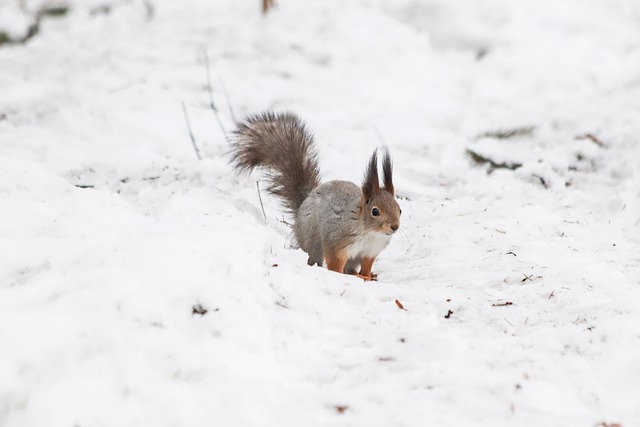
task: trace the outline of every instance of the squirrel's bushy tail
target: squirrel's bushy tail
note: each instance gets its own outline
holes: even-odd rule
[[[264,168],[269,182],[268,191],[282,199],[286,208],[295,214],[311,190],[320,185],[320,176],[317,156],[312,135],[307,130],[303,122],[295,114],[266,112],[248,117],[244,122],[240,123],[233,134],[231,156],[231,162],[237,171],[250,171],[258,166]]]

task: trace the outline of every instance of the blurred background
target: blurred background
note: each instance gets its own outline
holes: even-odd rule
[[[640,1],[631,0],[0,0],[0,426],[71,426],[298,425],[308,417],[319,425],[590,426],[640,426],[640,310],[640,118]],[[403,213],[401,230],[376,263],[380,281],[371,286],[306,265],[306,256],[291,246],[287,222],[278,203],[255,187],[260,175],[235,177],[227,164],[228,138],[239,119],[263,110],[294,111],[315,132],[323,178],[359,181],[372,149],[387,144],[395,161],[394,183]]]

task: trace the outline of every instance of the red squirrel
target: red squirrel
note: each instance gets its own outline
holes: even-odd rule
[[[377,149],[370,158],[362,185],[337,180],[321,183],[317,155],[313,138],[301,120],[295,114],[267,112],[251,116],[239,124],[232,137],[231,163],[238,172],[250,171],[259,166],[265,171],[269,183],[268,191],[281,199],[294,218],[293,231],[296,242],[309,256],[308,264],[322,266],[325,260],[328,270],[348,274],[354,274],[366,280],[376,279],[371,267],[379,254],[388,244],[393,234],[399,229],[401,210],[394,196],[394,187],[392,177],[392,163],[389,152],[385,149],[382,161],[383,185],[379,184]]]

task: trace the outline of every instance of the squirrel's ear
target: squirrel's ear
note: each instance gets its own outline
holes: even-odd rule
[[[392,172],[393,166],[391,158],[388,150],[385,146],[385,151],[382,164],[383,172],[383,177],[384,189],[388,192],[393,196],[395,195],[393,182],[392,179]]]
[[[364,181],[362,187],[363,194],[366,201],[370,200],[373,196],[380,192],[380,188],[378,174],[377,149],[371,157],[368,164],[366,172]]]

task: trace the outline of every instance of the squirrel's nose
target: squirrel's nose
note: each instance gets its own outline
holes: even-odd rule
[[[390,226],[390,227],[394,232],[398,230],[399,226],[400,225],[395,224],[393,225]]]

